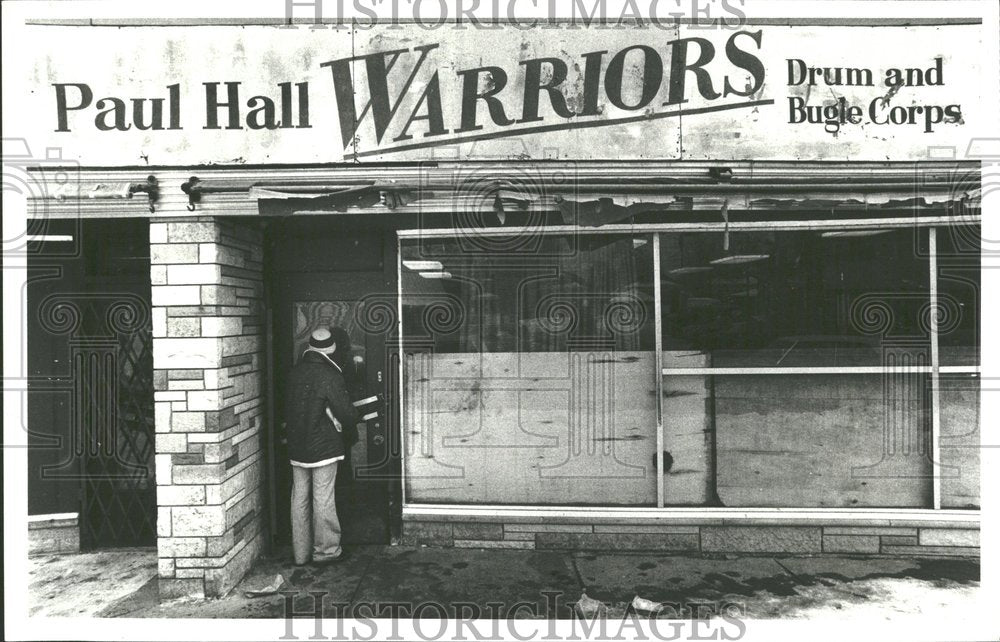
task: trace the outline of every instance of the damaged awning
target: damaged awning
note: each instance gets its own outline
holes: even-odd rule
[[[146,203],[158,213],[275,216],[349,214],[408,216],[429,213],[494,213],[500,226],[511,213],[546,213],[546,221],[592,227],[640,220],[668,222],[687,216],[719,221],[723,213],[735,220],[762,220],[786,216],[869,217],[979,214],[981,166],[977,163],[803,163],[736,164],[732,167],[701,163],[546,165],[474,164],[422,167],[364,167],[253,169],[213,167],[187,173],[177,170],[118,171],[82,170],[78,180],[48,183],[46,193],[32,198],[62,210],[76,214],[138,215]]]
[[[498,182],[488,188],[481,188],[475,193],[454,192],[417,186],[382,185],[309,194],[293,190],[283,191],[252,189],[250,194],[258,200],[263,214],[282,208],[289,214],[315,214],[380,209],[385,213],[415,211],[493,211],[501,221],[511,212],[559,212],[564,223],[592,226],[624,222],[638,217],[700,212],[798,212],[817,211],[881,215],[890,211],[905,211],[918,215],[923,212],[958,214],[978,210],[980,197],[978,190],[956,194],[952,191],[913,196],[913,191],[832,192],[786,191],[776,188],[768,190],[719,191],[704,187],[696,190],[653,192],[621,192],[598,196],[593,193],[525,193]],[[282,201],[280,208],[274,201]]]
[[[557,212],[564,223],[591,226],[625,222],[640,217],[702,212],[730,213],[823,211],[855,215],[865,213],[881,216],[890,211],[905,211],[919,216],[922,212],[957,214],[979,209],[980,195],[979,186],[939,179],[915,181],[913,174],[888,180],[879,176],[836,180],[826,177],[821,182],[760,180],[676,179],[647,180],[631,178],[614,181],[565,181],[553,184],[499,179],[463,182],[425,181],[419,183],[383,182],[352,189],[332,186],[309,193],[291,184],[280,189],[253,187],[250,193],[258,198],[262,213],[277,200],[285,201],[283,209],[296,208],[292,213],[313,214],[326,211],[347,212],[355,209],[378,208],[385,212],[493,211],[501,222],[511,212]]]

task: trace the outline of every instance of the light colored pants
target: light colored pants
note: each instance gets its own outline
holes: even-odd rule
[[[315,468],[292,466],[291,523],[294,560],[296,564],[305,564],[310,560],[319,561],[339,556],[341,552],[341,529],[335,505],[335,482],[339,461],[327,465]]]

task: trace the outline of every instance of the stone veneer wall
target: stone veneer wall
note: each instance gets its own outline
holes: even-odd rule
[[[264,358],[263,315],[262,236],[260,230],[248,223],[205,218],[192,218],[150,222],[156,441],[157,517],[160,596],[165,598],[181,596],[216,597],[228,592],[250,568],[262,548],[262,464],[261,441],[263,416],[262,377]]]
[[[977,523],[932,523],[901,520],[880,520],[871,525],[733,525],[705,523],[687,524],[639,523],[572,523],[517,521],[513,522],[408,520],[403,523],[403,543],[407,545],[426,545],[447,547],[546,550],[590,550],[609,551],[630,550],[659,551],[698,554],[860,554],[908,557],[979,556],[979,531]]]

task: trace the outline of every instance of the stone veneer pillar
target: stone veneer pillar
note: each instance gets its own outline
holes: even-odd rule
[[[263,317],[262,233],[253,224],[210,218],[193,218],[150,222],[156,441],[157,518],[160,596],[164,598],[184,596],[214,597],[226,594],[250,568],[262,548],[262,465],[261,438],[263,417],[262,374],[264,360]]]

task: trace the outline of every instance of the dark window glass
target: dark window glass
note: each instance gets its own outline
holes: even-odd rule
[[[979,366],[980,322],[980,226],[961,226],[939,229],[937,234],[938,246],[938,296],[939,308],[938,323],[940,362],[942,366]]]
[[[926,230],[872,230],[739,233],[706,233],[663,234],[661,244],[664,345],[667,367],[749,367],[930,365],[928,324],[929,288]]]
[[[652,350],[654,345],[652,266],[651,238],[611,235],[540,236],[532,246],[515,253],[469,251],[459,239],[402,242],[403,329],[411,347],[422,343],[440,353],[549,352],[600,350]]]

